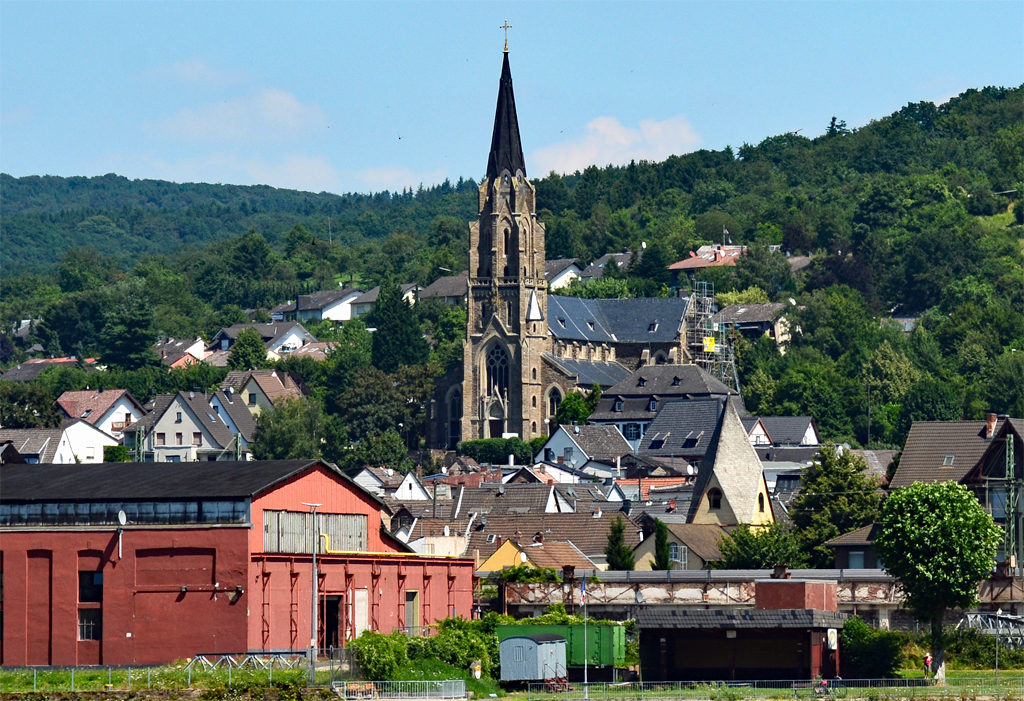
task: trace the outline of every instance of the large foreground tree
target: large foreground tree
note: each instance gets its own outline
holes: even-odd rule
[[[933,667],[937,679],[945,679],[943,618],[947,608],[967,608],[976,603],[977,583],[991,572],[1002,531],[967,488],[954,482],[933,484],[917,483],[894,492],[883,505],[880,531],[875,543],[876,550],[887,571],[898,579],[905,594],[905,604],[920,622],[930,623]]]

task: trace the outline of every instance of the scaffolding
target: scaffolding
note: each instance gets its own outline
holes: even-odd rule
[[[722,381],[725,385],[739,392],[738,376],[736,371],[733,344],[726,324],[714,323],[713,318],[717,311],[717,304],[715,300],[714,285],[705,281],[694,281],[686,318],[686,342],[691,361]]]

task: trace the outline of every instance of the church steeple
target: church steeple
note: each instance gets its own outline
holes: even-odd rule
[[[506,49],[504,57],[491,143],[486,175],[489,180],[496,180],[502,171],[507,169],[513,177],[519,169],[526,177],[526,169],[521,144],[508,54]]]

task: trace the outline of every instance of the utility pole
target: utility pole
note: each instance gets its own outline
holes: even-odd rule
[[[318,629],[318,577],[316,557],[319,544],[316,509],[323,504],[315,504],[302,502],[302,504],[310,507],[312,516],[312,535],[313,539],[312,550],[312,582],[311,589],[312,595],[311,618],[311,632],[309,681],[311,686],[315,684]]]

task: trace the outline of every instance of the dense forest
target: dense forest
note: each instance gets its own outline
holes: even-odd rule
[[[899,446],[913,419],[977,417],[991,410],[1024,416],[1024,87],[970,90],[944,104],[915,103],[855,130],[837,118],[814,140],[791,133],[725,149],[537,178],[539,216],[547,225],[547,258],[576,257],[585,263],[609,251],[644,250],[635,264],[572,292],[589,296],[654,296],[685,292],[693,280],[674,277],[666,267],[700,245],[728,239],[750,247],[738,266],[712,268],[700,274],[726,300],[792,300],[793,342],[785,355],[765,340],[737,342],[738,369],[748,408],[755,413],[812,414],[827,438],[862,444]],[[368,287],[384,281],[425,283],[467,267],[467,222],[475,216],[476,184],[472,179],[399,193],[332,195],[253,187],[132,181],[114,175],[92,178],[0,176],[3,255],[0,282],[0,323],[8,330],[21,319],[39,319],[29,339],[55,354],[99,355],[115,372],[151,373],[141,347],[161,336],[211,336],[220,328],[303,293],[344,283]],[[458,319],[430,304],[410,315],[434,346],[419,355],[437,373],[458,356]],[[335,374],[334,357],[323,368],[303,370],[322,411],[340,416],[339,387],[351,386],[351,366]],[[360,368],[374,364],[364,331],[321,327],[325,338],[351,337],[363,352]],[[24,358],[24,347],[0,336],[0,361],[4,367]],[[787,260],[787,255],[813,254],[812,265],[794,274]],[[885,320],[894,317],[920,317],[911,333]],[[39,381],[49,393],[76,382]],[[145,395],[159,383],[148,379],[133,390]]]

